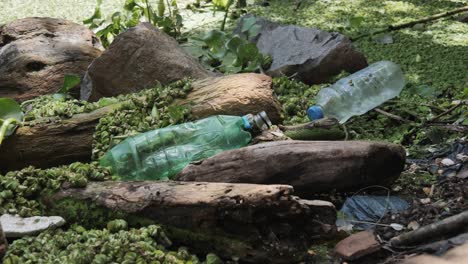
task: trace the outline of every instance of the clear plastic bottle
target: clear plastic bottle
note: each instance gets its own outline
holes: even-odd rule
[[[147,132],[128,138],[114,147],[101,159],[100,164],[106,167],[110,167],[113,174],[119,176],[124,180],[164,180],[173,177],[191,162],[207,158],[227,150],[239,148],[247,145],[251,140],[251,133],[247,131],[255,128],[261,130],[267,129],[272,124],[264,111],[255,116],[249,114],[243,117],[222,115],[214,116],[196,121],[163,128]]]
[[[310,120],[320,119],[324,117],[329,117],[337,119],[341,124],[346,122],[351,116],[361,115],[378,106],[388,100],[398,96],[405,85],[405,79],[402,71],[400,67],[394,63],[389,61],[379,61],[345,78],[341,79],[329,88],[325,88],[320,91],[317,96],[317,104],[309,108],[307,113]]]

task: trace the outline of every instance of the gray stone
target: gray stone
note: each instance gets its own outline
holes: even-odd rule
[[[35,235],[45,230],[52,228],[59,227],[65,224],[65,220],[61,217],[57,216],[44,217],[36,216],[37,217],[21,218],[23,217],[7,214],[5,214],[0,217],[0,223],[3,228],[3,231],[6,237],[10,238],[14,238],[21,237],[29,235]]]
[[[102,97],[113,96],[135,92],[151,87],[159,83],[166,84],[185,78],[190,77],[194,79],[199,79],[209,77],[210,73],[203,68],[198,62],[184,51],[178,44],[176,40],[148,23],[142,23],[136,26],[119,35],[104,53],[99,58],[95,59],[89,67],[86,78],[81,87],[81,99],[91,101],[95,101]]]
[[[331,77],[339,73],[344,70],[351,73],[355,72],[367,66],[367,62],[364,56],[353,47],[351,41],[346,37],[338,33],[331,33],[312,28],[307,28],[295,26],[280,26],[268,33],[262,34],[257,44],[261,53],[270,55],[273,61],[271,66],[266,72],[272,76],[293,76],[307,84],[322,83],[327,81]]]

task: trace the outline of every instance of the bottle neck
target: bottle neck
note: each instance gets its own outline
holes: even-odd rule
[[[272,124],[266,113],[263,111],[256,115],[248,114],[242,117],[242,118],[244,122],[244,128],[248,130],[254,130],[261,131],[268,130],[272,125]]]

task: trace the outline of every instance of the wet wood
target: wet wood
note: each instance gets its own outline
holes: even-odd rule
[[[68,189],[60,191],[46,201],[49,210],[56,208],[69,223],[84,220],[76,217],[67,218],[67,212],[72,212],[70,200],[88,202],[113,211],[127,214],[126,219],[133,217],[143,218],[163,225],[171,240],[177,244],[189,246],[198,252],[213,252],[225,258],[238,257],[241,262],[258,263],[288,263],[300,261],[304,258],[309,247],[313,242],[333,234],[335,230],[336,211],[332,203],[316,200],[303,200],[292,195],[292,187],[284,185],[266,185],[214,183],[154,182],[94,182],[82,189]],[[60,201],[66,201],[64,208]]]
[[[176,176],[175,180],[186,181],[269,184],[288,184],[293,186],[296,194],[302,197],[307,197],[324,192],[328,193],[332,190],[343,191],[355,191],[370,185],[389,185],[399,176],[404,167],[405,159],[405,151],[400,145],[379,142],[357,141],[297,141],[289,140],[285,141],[270,142],[224,152],[202,161],[191,164]]]

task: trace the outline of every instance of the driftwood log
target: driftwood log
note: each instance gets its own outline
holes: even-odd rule
[[[293,186],[296,194],[303,198],[322,192],[328,192],[333,188],[339,191],[354,191],[368,185],[389,185],[398,177],[403,169],[405,161],[405,152],[401,146],[389,143],[358,141],[317,141],[313,142],[301,141],[280,141],[260,144],[221,153],[205,160],[191,164],[176,176],[174,180],[187,181],[241,183],[272,184],[288,184]]]
[[[113,110],[117,105],[112,105],[97,110],[91,113],[77,115],[69,119],[56,123],[46,123],[33,126],[24,126],[17,129],[16,133],[5,140],[0,148],[0,171],[15,170],[31,165],[42,168],[65,164],[77,161],[89,161],[91,157],[93,134],[99,119]],[[174,102],[178,104],[190,104],[192,108],[192,113],[195,117],[200,118],[218,114],[240,115],[250,113],[255,113],[265,110],[273,122],[278,122],[280,118],[280,107],[273,95],[271,88],[271,77],[259,74],[240,74],[197,81],[193,83],[193,92],[189,94],[186,100]]]
[[[103,49],[94,33],[86,27],[63,19],[47,18],[26,18],[14,21],[4,26],[0,26],[0,97],[8,97],[20,101],[28,100],[40,95],[54,93],[61,89],[65,74],[71,74],[83,77],[88,66],[93,60],[101,55]]]
[[[153,221],[163,226],[170,239],[178,245],[186,245],[201,253],[213,252],[225,258],[238,257],[241,262],[260,263],[294,263],[304,258],[311,243],[334,234],[335,230],[336,211],[332,203],[316,200],[303,200],[292,195],[292,186],[280,185],[231,184],[225,183],[146,182],[145,182],[92,182],[86,188],[62,190],[50,197],[45,203],[50,213],[59,212],[69,223],[76,222],[82,224],[83,220],[90,221],[95,225],[99,220],[91,219],[100,215],[99,210],[105,209],[117,213],[125,213],[125,219],[144,219],[147,223]],[[95,205],[87,207],[94,212],[83,210],[76,212],[76,208],[84,208],[73,204],[80,202]]]

